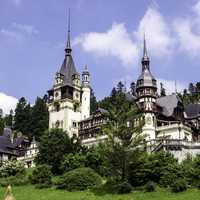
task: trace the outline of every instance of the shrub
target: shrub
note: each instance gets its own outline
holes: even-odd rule
[[[102,182],[101,177],[91,169],[89,168],[78,168],[73,170],[72,170],[64,174],[57,183],[57,188],[61,189],[65,189],[69,191],[74,191],[81,190],[90,189],[94,187],[99,186]]]
[[[156,190],[156,184],[154,182],[150,181],[145,185],[145,191],[148,192],[152,192]]]
[[[11,176],[9,177],[0,178],[0,186],[5,187],[9,185],[18,186],[27,185],[28,183],[28,179],[24,177]]]
[[[29,179],[32,184],[36,184],[40,185],[37,187],[47,187],[51,185],[51,177],[52,179],[51,167],[48,165],[40,165],[38,166],[33,170],[32,175],[29,176]]]
[[[62,171],[67,172],[74,169],[82,167],[85,167],[85,156],[78,154],[79,153],[74,154],[70,153],[71,154],[68,154],[65,156],[63,161],[62,164],[61,169],[62,167]]]
[[[131,192],[132,188],[132,186],[126,181],[123,182],[118,184],[117,184],[114,189],[117,194],[126,194]]]
[[[178,193],[176,192],[182,192],[187,190],[187,181],[186,183],[185,179],[182,179],[180,178],[175,181],[174,182],[170,187],[172,192]]]
[[[0,168],[0,177],[6,177],[18,175],[23,175],[25,174],[25,170],[24,163],[23,163],[20,161],[14,160],[10,160],[12,161],[7,161],[4,163],[3,164]]]
[[[168,164],[164,169],[162,173],[161,174],[160,180],[159,183],[162,187],[170,187],[177,179],[184,178],[183,170],[180,166],[179,164]]]

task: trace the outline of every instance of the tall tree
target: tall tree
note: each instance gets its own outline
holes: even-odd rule
[[[130,85],[131,93],[134,97],[135,96],[136,90],[136,86],[135,82],[132,82]]]
[[[113,177],[117,178],[123,181],[127,179],[128,173],[128,169],[130,165],[132,155],[137,152],[136,150],[145,137],[141,135],[141,128],[143,124],[142,122],[138,126],[134,125],[134,120],[141,117],[135,104],[126,100],[126,96],[122,93],[118,93],[117,95],[115,104],[113,104],[112,109],[109,110],[109,116],[108,114],[109,119],[108,123],[103,127],[104,134],[108,135],[108,140],[105,145],[105,159],[107,164],[108,174]]]
[[[67,133],[65,132],[61,129],[52,129],[47,131],[46,132],[42,137],[41,137],[39,145],[39,153],[36,159],[36,163],[39,164],[47,164],[51,166],[52,168],[52,173],[57,174],[61,173],[61,164],[65,155],[69,153],[73,153],[75,148],[76,150],[79,143],[76,139],[74,142],[74,138],[70,139]]]
[[[13,128],[13,111],[11,108],[9,115],[5,116],[4,121],[5,119],[5,125],[8,127]]]
[[[98,104],[94,93],[93,89],[91,89],[90,103],[90,114],[94,113],[98,108]]]
[[[193,83],[189,83],[188,90],[190,93],[190,94],[194,94],[195,90],[195,87]]]
[[[32,136],[34,136],[37,142],[38,140],[39,142],[40,138],[44,132],[44,131],[48,129],[49,117],[48,109],[44,99],[37,97],[35,104],[32,109],[30,125]]]
[[[162,96],[166,96],[166,91],[164,87],[163,88],[163,83],[160,83],[160,95]]]
[[[14,119],[15,121],[14,125],[14,129],[21,132],[29,137],[31,137],[30,121],[31,119],[31,108],[30,103],[29,105],[24,97],[23,97],[21,98],[20,98],[18,103],[17,104],[15,111],[15,115]]]
[[[126,89],[123,83],[120,81],[119,83],[118,81],[117,87],[117,91],[121,92],[125,92]]]

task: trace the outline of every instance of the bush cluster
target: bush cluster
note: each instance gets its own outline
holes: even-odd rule
[[[33,171],[31,175],[30,174],[29,179],[31,183],[36,185],[37,188],[41,188],[50,187],[52,182],[51,181],[52,175],[51,171],[51,167],[48,165],[38,165]]]
[[[8,177],[0,178],[0,186],[5,187],[9,186],[7,185],[18,186],[27,185],[29,182],[27,178],[23,176],[12,176]]]
[[[57,188],[61,189],[65,189],[69,191],[77,191],[81,190],[90,189],[98,186],[101,185],[102,181],[100,176],[90,168],[79,168],[72,170],[64,174],[57,183]]]
[[[7,161],[3,163],[3,164],[0,168],[0,177],[6,177],[19,175],[23,175],[25,174],[25,170],[24,163],[20,161],[14,160],[10,160],[12,161]]]
[[[185,179],[182,179],[180,178],[176,180],[176,182],[175,180],[173,184],[171,184],[170,189],[171,187],[171,191],[177,193],[178,192],[182,192],[187,190],[187,181],[186,183]]]

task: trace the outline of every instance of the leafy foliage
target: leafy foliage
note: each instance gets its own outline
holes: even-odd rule
[[[38,165],[33,171],[31,175],[30,174],[29,179],[32,184],[36,184],[40,186],[40,187],[44,186],[47,187],[51,185],[51,177],[52,179],[51,167],[47,165]]]
[[[41,137],[41,140],[38,147],[39,149],[39,153],[36,159],[36,163],[39,164],[46,164],[51,166],[52,173],[57,174],[61,173],[62,172],[61,168],[61,164],[65,155],[69,153],[74,152],[75,148],[77,148],[78,144],[72,139],[69,138],[68,134],[61,129],[52,129],[48,131]]]
[[[89,168],[78,168],[65,173],[61,178],[59,182],[58,180],[57,187],[61,189],[65,189],[69,191],[90,189],[97,186],[101,185],[102,181],[100,176],[91,169]]]
[[[31,118],[31,125],[30,123],[31,129],[31,134],[35,137],[36,141],[40,141],[40,138],[44,132],[48,129],[49,118],[48,109],[46,104],[44,100],[44,99],[37,97],[35,104],[32,109]]]
[[[145,186],[145,191],[148,192],[152,192],[156,190],[156,184],[153,182],[152,181],[148,181]]]
[[[20,98],[18,103],[17,104],[15,111],[15,117],[14,129],[18,131],[24,133],[22,134],[29,136],[27,137],[31,138],[31,130],[30,126],[31,118],[31,114],[32,110],[30,104],[29,105],[24,97],[23,97],[21,98]]]
[[[21,175],[25,174],[25,170],[24,163],[20,162],[22,161],[10,160],[12,161],[8,161],[4,162],[4,163],[0,168],[0,177],[7,177],[12,176]]]
[[[187,190],[187,183],[184,179],[178,178],[180,179],[175,180],[171,186],[170,189],[171,187],[171,191],[177,193],[178,192],[182,192]]]

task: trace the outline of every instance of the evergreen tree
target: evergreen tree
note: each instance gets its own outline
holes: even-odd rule
[[[189,90],[190,94],[194,94],[195,90],[195,87],[193,83],[189,83],[188,92]]]
[[[14,120],[15,118],[14,129],[16,130],[23,133],[23,134],[29,136],[27,137],[31,137],[30,121],[31,119],[31,108],[30,104],[27,104],[27,102],[25,98],[23,97],[21,98],[20,98],[18,103],[17,104],[15,111],[15,115]]]
[[[166,91],[164,87],[163,88],[163,83],[160,83],[160,95],[162,96],[166,96]]]
[[[135,89],[136,91],[136,86],[135,82],[132,82],[130,85],[131,93],[134,97],[136,93]]]
[[[79,144],[78,141],[73,141],[75,140],[69,138],[68,134],[61,129],[53,129],[46,131],[44,135],[41,137],[39,145],[39,153],[36,159],[36,163],[41,165],[42,164],[46,164],[51,166],[52,168],[52,173],[57,174],[61,173],[61,164],[65,155],[69,153],[75,153],[74,149],[75,150]]]
[[[5,116],[4,121],[5,119],[5,125],[8,127],[13,128],[13,111],[11,108],[9,115]]]
[[[124,93],[120,91],[116,96],[116,102],[111,106],[113,107],[109,110],[109,114],[108,116],[109,120],[107,124],[103,128],[104,134],[108,135],[108,140],[105,144],[105,158],[107,165],[108,174],[112,177],[114,177],[123,181],[127,180],[128,173],[128,169],[130,165],[132,155],[136,152],[137,147],[140,145],[144,138],[141,134],[142,123],[138,126],[134,126],[134,119],[140,116],[137,109],[136,105],[131,102],[127,101]]]
[[[0,134],[2,134],[5,126],[4,120],[1,116],[0,118]]]
[[[200,94],[200,82],[197,82],[196,85],[196,89],[198,94]]]
[[[123,83],[120,81],[117,85],[117,91],[121,92],[125,92],[126,89]]]
[[[98,104],[94,93],[93,89],[91,89],[90,103],[90,114],[94,113],[98,108]]]
[[[37,97],[35,104],[32,109],[30,125],[31,132],[32,136],[34,136],[37,142],[38,141],[39,141],[41,136],[44,132],[44,131],[48,129],[49,117],[48,109],[46,104],[44,100],[44,99]]]

